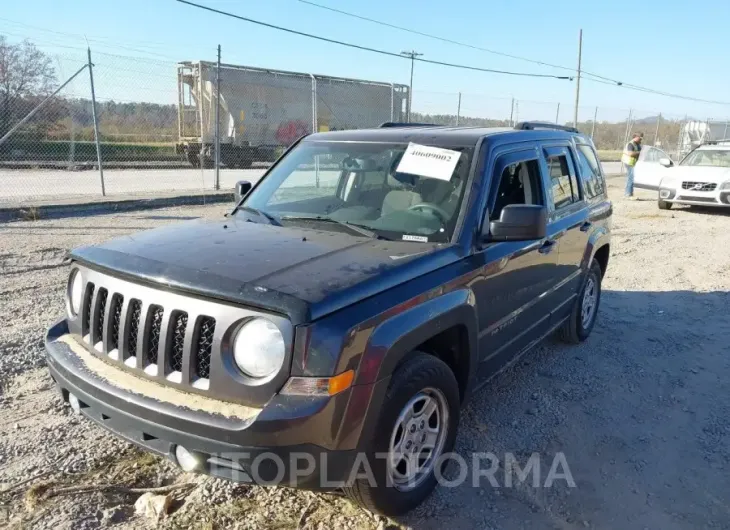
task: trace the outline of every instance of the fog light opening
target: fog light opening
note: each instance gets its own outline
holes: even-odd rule
[[[660,198],[665,199],[669,198],[670,194],[670,191],[666,190],[661,190],[660,193]]]
[[[196,471],[202,467],[202,458],[197,454],[189,451],[181,445],[177,445],[175,451],[175,455],[178,465],[184,470],[182,471],[191,472]]]

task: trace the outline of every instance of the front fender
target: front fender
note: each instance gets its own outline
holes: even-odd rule
[[[461,288],[433,298],[398,314],[382,322],[373,330],[360,363],[357,380],[357,384],[368,384],[390,376],[403,358],[427,340],[452,327],[462,325],[467,329],[468,343],[469,374],[478,365],[478,322],[473,293],[469,289]],[[472,376],[468,380],[467,390],[472,387]]]

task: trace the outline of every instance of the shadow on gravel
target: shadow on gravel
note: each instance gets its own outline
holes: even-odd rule
[[[673,529],[696,528],[730,528],[730,508],[726,494],[730,489],[730,347],[730,293],[724,291],[704,292],[685,291],[635,292],[604,290],[598,320],[590,339],[579,345],[565,345],[552,336],[472,397],[462,414],[456,450],[467,464],[466,479],[456,487],[440,486],[425,503],[399,522],[419,529],[494,528],[652,528]],[[488,476],[475,476],[474,453],[491,453],[498,463],[491,484]],[[566,478],[546,480],[560,453],[566,463],[575,484],[572,488]],[[451,463],[446,477],[458,478],[461,466]],[[479,465],[485,474],[490,467],[490,459]]]

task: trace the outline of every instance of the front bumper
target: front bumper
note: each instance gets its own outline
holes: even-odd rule
[[[707,206],[726,207],[730,206],[730,190],[718,190],[710,192],[700,192],[696,191],[664,187],[659,187],[659,199],[672,203],[702,206]]]
[[[246,418],[233,417],[190,409],[123,389],[91,371],[67,343],[60,339],[69,333],[65,321],[61,321],[47,331],[46,348],[49,370],[64,399],[68,402],[70,393],[77,398],[83,415],[115,434],[149,451],[175,460],[175,449],[179,445],[199,456],[202,465],[196,471],[241,482],[254,482],[264,485],[284,485],[310,489],[332,489],[347,480],[355,460],[359,436],[372,395],[387,388],[387,381],[353,387],[333,397],[317,398],[277,395],[263,408]]]

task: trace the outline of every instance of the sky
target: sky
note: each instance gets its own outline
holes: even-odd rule
[[[718,44],[724,40],[730,7],[728,0],[705,0],[696,10],[682,0],[627,2],[516,0],[452,0],[448,2],[395,0],[311,0],[317,3],[482,48],[572,68],[576,68],[579,30],[583,30],[583,70],[636,85],[707,100],[728,101],[728,105],[698,103],[582,80],[580,98],[580,120],[591,119],[598,105],[598,120],[625,120],[631,108],[636,118],[660,113],[669,118],[725,119],[730,116],[730,70],[727,66],[727,50]],[[93,51],[98,98],[126,101],[176,102],[175,62],[185,60],[214,60],[219,43],[225,63],[409,84],[410,61],[326,43],[206,12],[171,0],[74,1],[38,0],[19,2],[6,0],[0,15],[0,33],[13,42],[28,38],[52,56],[61,78],[70,76],[85,60],[86,37]],[[414,75],[413,110],[455,114],[461,92],[461,115],[508,118],[514,97],[520,119],[554,119],[560,102],[559,121],[570,121],[575,103],[575,81],[508,76],[416,63]],[[194,0],[199,3],[280,26],[397,53],[413,49],[432,60],[496,69],[544,74],[567,75],[565,71],[444,42],[341,15],[295,0]],[[66,90],[86,97],[88,82],[80,76]]]

